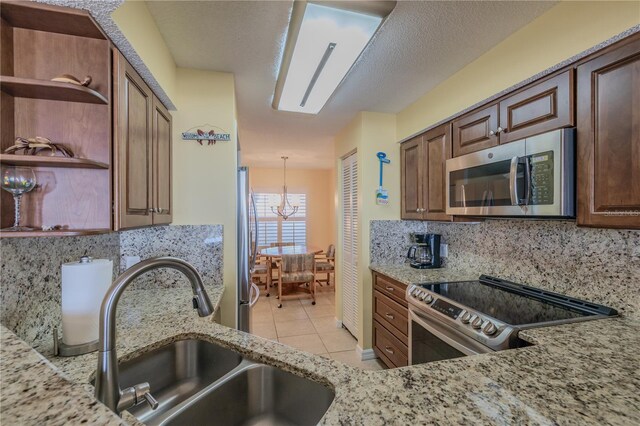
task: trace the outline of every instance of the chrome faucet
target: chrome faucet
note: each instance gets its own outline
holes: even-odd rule
[[[170,257],[158,257],[145,260],[128,269],[117,278],[107,292],[101,306],[99,332],[99,353],[95,384],[95,394],[96,398],[117,414],[145,400],[155,410],[159,404],[151,394],[149,384],[145,382],[122,390],[119,383],[116,347],[116,310],[118,302],[124,290],[139,276],[149,271],[165,267],[180,271],[189,279],[193,292],[193,306],[201,317],[205,317],[213,313],[213,308],[204,287],[201,276],[193,266],[181,259]]]

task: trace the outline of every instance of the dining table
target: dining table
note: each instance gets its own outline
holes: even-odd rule
[[[260,255],[268,258],[267,264],[268,268],[267,277],[268,287],[271,287],[272,280],[273,264],[275,261],[283,255],[294,254],[318,254],[323,252],[322,249],[315,246],[305,245],[294,245],[292,246],[279,246],[264,248],[259,250]]]

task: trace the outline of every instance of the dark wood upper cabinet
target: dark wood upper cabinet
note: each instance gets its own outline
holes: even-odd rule
[[[424,207],[423,218],[427,220],[450,221],[452,217],[445,213],[446,207],[446,160],[451,158],[451,125],[447,123],[426,132],[423,137],[423,148],[426,154],[426,168],[424,176],[425,180],[422,185],[423,189],[423,196],[422,196]]]
[[[153,154],[153,204],[154,208],[153,221],[154,224],[167,224],[172,222],[172,117],[167,110],[154,95],[153,100],[152,138]]]
[[[560,74],[535,84],[500,101],[499,105],[500,109],[499,142],[503,144],[556,129],[575,125],[574,115],[574,70],[570,69]]]
[[[115,95],[114,110],[114,131],[116,151],[115,159],[116,171],[114,175],[116,192],[115,219],[115,229],[123,229],[150,225],[171,223],[173,210],[172,199],[172,116],[126,60],[119,52],[114,52],[114,91]]]
[[[498,105],[494,104],[478,110],[473,111],[452,121],[452,132],[453,154],[454,157],[463,155],[496,146],[500,143],[496,132],[498,127]]]
[[[577,193],[578,205],[577,220],[579,225],[601,227],[640,229],[640,37],[636,36],[629,42],[610,52],[586,62],[577,68],[577,128],[578,178]]]
[[[401,219],[432,220],[436,221],[451,220],[451,216],[445,214],[446,205],[445,188],[446,183],[445,166],[446,160],[451,157],[451,127],[449,123],[430,130],[421,135],[401,144]]]
[[[421,209],[422,203],[422,171],[423,167],[422,150],[422,135],[403,143],[400,147],[401,159],[401,215],[402,219],[422,219],[422,213]]]
[[[149,225],[153,224],[152,191],[152,131],[153,93],[133,68],[119,52],[114,52],[114,138],[116,149],[115,161],[116,169],[115,177],[116,199],[115,223],[116,229],[121,229]]]

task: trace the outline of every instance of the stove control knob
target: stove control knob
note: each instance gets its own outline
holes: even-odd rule
[[[417,296],[420,291],[418,288],[414,288],[411,292],[411,294],[414,298],[417,297]]]
[[[430,294],[426,294],[423,298],[423,301],[429,304],[432,302],[433,302],[433,298]]]
[[[479,329],[481,328],[483,323],[482,318],[476,316],[471,320],[471,324],[474,329]]]
[[[461,316],[460,319],[462,323],[467,324],[471,321],[472,316],[469,312],[465,311],[464,311]]]
[[[487,321],[482,328],[482,330],[486,335],[490,336],[496,333],[497,329],[497,328],[492,322],[488,321]]]

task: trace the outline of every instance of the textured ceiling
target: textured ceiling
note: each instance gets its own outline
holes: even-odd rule
[[[147,1],[148,6],[178,66],[235,73],[239,129],[243,163],[255,167],[281,167],[280,155],[288,155],[290,167],[333,168],[333,138],[360,110],[396,113],[514,32],[553,6],[556,2],[510,1],[487,2],[483,1],[400,1],[374,39],[321,112],[316,117],[272,110],[271,104],[292,5],[291,1]]]

